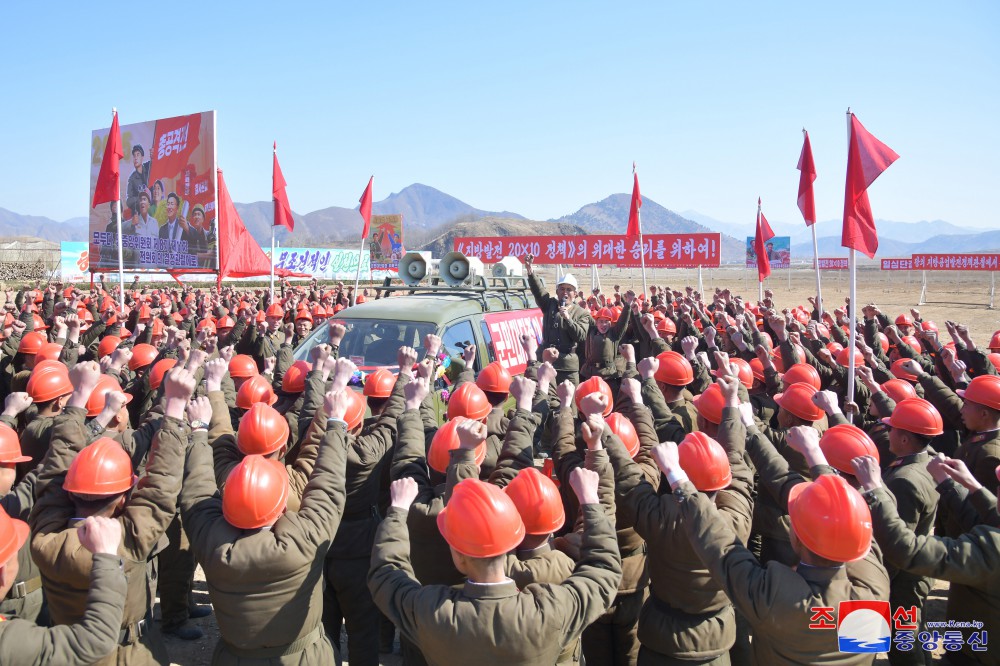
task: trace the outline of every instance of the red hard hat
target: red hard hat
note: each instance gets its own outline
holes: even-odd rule
[[[458,448],[460,444],[456,429],[459,424],[467,419],[460,416],[444,423],[435,433],[427,453],[427,462],[432,469],[446,474],[450,459],[450,451]],[[477,466],[482,464],[486,454],[486,446],[485,440],[474,449],[474,455]]]
[[[294,362],[286,371],[282,378],[282,390],[286,393],[304,393],[306,377],[312,369],[312,364],[306,361],[300,360]]]
[[[793,486],[789,494],[788,503],[790,522],[798,540],[811,551],[823,558],[837,562],[849,562],[861,558],[870,549],[872,534],[872,522],[870,510],[859,492],[850,486],[844,478],[831,474],[823,474],[814,482],[806,482]]]
[[[732,357],[729,360],[730,366],[736,368],[739,381],[748,389],[752,388],[754,377],[754,372],[749,363],[742,358]],[[720,370],[714,370],[710,373],[716,377],[722,376]]]
[[[59,362],[51,361],[43,365],[39,364],[34,367],[28,380],[26,390],[34,403],[42,403],[50,401],[73,392],[73,387],[70,381],[66,366]]]
[[[554,533],[562,527],[565,521],[565,514],[560,493],[554,482],[532,467],[528,467],[521,470],[504,490],[515,506],[522,520],[525,532],[534,535],[544,535]]]
[[[47,330],[49,327],[45,323],[45,322],[37,313],[32,315],[34,327],[33,325],[34,331],[38,331]]]
[[[388,398],[391,394],[393,388],[395,384],[396,378],[390,371],[384,368],[380,368],[369,374],[365,379],[363,393],[365,396],[377,398]]]
[[[913,385],[902,379],[894,378],[882,383],[881,388],[894,402],[898,403],[903,400],[911,398],[916,398],[917,394]]]
[[[908,398],[897,403],[891,417],[882,419],[882,422],[894,428],[898,428],[913,433],[929,437],[943,434],[943,420],[937,409],[929,402],[920,398]]]
[[[360,393],[349,389],[348,394],[348,398],[350,402],[345,413],[344,419],[347,423],[347,429],[349,432],[361,425],[365,415],[367,406],[366,402]]]
[[[917,338],[911,335],[906,335],[901,337],[901,341],[905,344],[909,346],[915,353],[920,354],[922,351],[921,346]]]
[[[144,319],[148,319],[152,317],[152,314],[150,306],[146,304],[144,304],[139,307],[138,320],[141,321]]]
[[[74,457],[63,482],[63,489],[67,492],[86,495],[109,496],[121,494],[131,489],[136,479],[129,455],[117,441],[107,437],[101,437],[83,449]]]
[[[731,470],[726,451],[717,441],[702,432],[695,432],[687,435],[678,446],[679,462],[692,484],[701,492],[710,492],[720,490],[730,485],[732,479]]]
[[[824,453],[829,465],[841,472],[851,475],[855,474],[851,461],[856,457],[868,455],[874,457],[877,462],[879,458],[879,453],[874,443],[865,431],[851,424],[840,424],[832,427],[825,432],[821,438],[819,444]]]
[[[132,356],[128,363],[128,367],[133,372],[141,368],[151,365],[159,354],[158,350],[151,345],[143,343],[134,345],[132,349]]]
[[[257,311],[255,317],[255,321],[256,323],[260,323],[266,321],[266,317],[264,311]]]
[[[265,313],[265,318],[275,318],[280,319],[284,318],[284,310],[278,303],[274,303],[269,305]]]
[[[827,350],[836,358],[838,357],[841,352],[845,349],[844,346],[837,342],[831,342],[826,345]]]
[[[169,358],[165,358],[156,362],[151,369],[149,377],[149,385],[151,389],[155,390],[159,388],[163,381],[167,372],[177,364],[177,359]]]
[[[311,313],[307,308],[303,307],[298,310],[295,317],[296,322],[300,320],[306,320],[313,323],[313,318]]]
[[[614,317],[614,313],[611,309],[607,307],[602,307],[597,313],[595,320],[604,319],[608,321],[612,321]]]
[[[899,315],[895,320],[895,326],[913,326],[914,322],[911,316],[904,313]]]
[[[878,332],[879,344],[882,349],[883,353],[888,353],[890,345],[887,336],[880,331]]]
[[[271,525],[283,514],[286,508],[289,492],[289,481],[286,469],[280,461],[267,459],[259,455],[248,455],[232,469],[228,477],[222,495],[222,503],[223,515],[227,522],[239,529],[255,529]]]
[[[30,534],[30,529],[27,523],[23,521],[10,518],[5,511],[0,511],[0,562],[5,564],[14,558],[17,553],[27,540]]]
[[[111,355],[118,348],[122,341],[120,337],[109,335],[102,338],[98,346],[98,357],[100,358]]]
[[[450,500],[437,516],[437,525],[442,535],[453,549],[467,556],[477,558],[489,558],[499,556],[515,548],[524,538],[525,526],[512,500],[497,486],[474,479],[465,479],[454,487]]]
[[[502,393],[509,393],[512,378],[509,372],[500,361],[493,361],[482,370],[476,379],[476,385],[485,392]]]
[[[619,319],[624,309],[620,306],[615,306],[611,308],[612,312],[612,323],[616,323]]]
[[[694,398],[693,402],[697,410],[699,415],[707,421],[716,424],[720,424],[722,420],[722,412],[725,405],[725,399],[718,384],[712,384],[702,393]]]
[[[992,352],[987,355],[989,360],[996,370],[1000,373],[1000,353]]]
[[[676,335],[677,331],[676,324],[672,319],[665,317],[657,322],[657,331],[662,335]]]
[[[196,332],[206,331],[210,335],[216,334],[216,327],[214,322],[210,318],[206,318],[198,322],[196,326]]]
[[[492,410],[492,407],[483,391],[475,383],[467,382],[460,385],[449,397],[447,415],[449,420],[462,416],[475,420],[484,420]]]
[[[104,408],[106,403],[106,397],[109,392],[123,392],[122,388],[119,383],[115,378],[108,375],[101,375],[96,386],[87,401],[87,417],[93,417],[98,416]],[[130,403],[133,395],[126,393],[126,404]]]
[[[36,362],[45,360],[58,361],[64,348],[63,346],[56,343],[45,342],[36,354]]]
[[[610,387],[600,376],[593,376],[578,385],[575,395],[575,403],[578,410],[579,410],[583,398],[593,393],[598,393],[603,394],[606,398],[606,403],[603,410],[603,416],[607,417],[611,413],[613,406],[614,396]]]
[[[656,381],[672,386],[681,387],[686,386],[694,380],[693,370],[689,361],[679,353],[672,351],[665,351],[658,355],[659,366],[654,376]]]
[[[890,370],[895,377],[915,383],[920,379],[917,376],[903,369],[902,365],[906,359],[900,358],[891,363]]]
[[[938,327],[933,321],[929,320],[924,320],[921,324],[921,330],[925,331],[929,331],[938,332]]]
[[[365,303],[367,299],[366,298],[363,294],[359,294],[356,298],[355,300],[355,304],[360,304]]]
[[[254,359],[248,355],[239,354],[232,357],[229,363],[229,372],[232,378],[248,378],[253,377],[259,374],[257,365]]]
[[[260,402],[253,404],[240,420],[237,436],[237,446],[244,455],[256,454],[265,456],[277,451],[287,443],[289,435],[289,425],[285,418],[271,406]]]
[[[992,336],[988,346],[991,351],[996,352],[1000,352],[1000,330],[997,330]]]
[[[232,318],[226,315],[219,318],[216,323],[216,328],[220,331],[224,329],[228,330],[235,326],[235,322]]]
[[[764,382],[765,380],[763,365],[759,358],[754,358],[750,360],[749,365],[752,371],[754,378],[759,381]]]
[[[640,448],[640,443],[635,428],[629,419],[623,413],[616,412],[607,417],[607,424],[612,432],[621,440],[627,451],[630,457],[634,458]]]
[[[836,362],[843,367],[849,367],[850,359],[851,358],[849,350],[845,348],[836,356]],[[855,348],[853,353],[854,359],[855,367],[863,367],[865,364],[864,356],[860,351]]]
[[[22,463],[30,461],[32,457],[23,455],[20,447],[18,435],[15,430],[0,422],[0,464],[9,464]]]
[[[810,384],[799,382],[788,386],[785,391],[774,396],[774,400],[778,405],[794,415],[806,421],[819,421],[824,415],[824,411],[812,402],[812,397],[818,390]]]
[[[156,337],[163,336],[165,333],[165,325],[162,319],[154,319],[151,325],[151,336]]]
[[[31,331],[24,334],[20,341],[18,348],[18,352],[27,355],[35,355],[47,341],[44,335],[35,331]]]
[[[805,383],[810,385],[817,389],[820,389],[821,383],[818,372],[812,365],[805,363],[796,363],[783,373],[781,378],[786,387],[796,383]]]
[[[256,403],[264,403],[272,406],[277,400],[276,396],[269,381],[263,375],[254,375],[246,380],[240,387],[237,393],[236,400],[236,406],[241,409],[248,410]]]
[[[314,319],[325,319],[331,315],[323,305],[317,305],[312,308],[311,314]]]
[[[972,379],[967,388],[963,390],[957,390],[956,393],[967,401],[996,410],[1000,410],[1000,376],[994,375],[981,375]]]

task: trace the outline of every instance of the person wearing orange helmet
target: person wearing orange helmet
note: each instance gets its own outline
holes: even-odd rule
[[[122,539],[122,529],[118,522],[107,518],[91,517],[81,521],[76,530],[80,546],[92,555],[87,574],[89,582],[84,609],[79,621],[69,626],[40,627],[30,618],[0,614],[0,661],[12,664],[47,663],[80,664],[106,663],[108,657],[116,652],[118,634],[126,601],[127,583],[118,554]],[[29,538],[29,528],[23,521],[12,519],[0,512],[0,596],[7,596],[13,589],[19,568],[18,555]]]
[[[231,470],[221,499],[213,470],[213,451],[206,438],[196,438],[190,447],[179,502],[185,527],[198,560],[202,564],[221,633],[214,660],[231,664],[242,660],[289,664],[335,664],[336,655],[322,625],[322,571],[324,559],[341,521],[345,500],[345,468],[348,448],[345,417],[350,405],[347,389],[326,394],[323,408],[329,422],[297,512],[286,512],[290,489],[285,465],[252,453]]]
[[[191,434],[184,414],[196,384],[193,373],[184,369],[174,372],[165,382],[164,414],[153,440],[143,482],[137,486],[130,457],[118,442],[104,436],[88,445],[93,437],[84,422],[88,402],[101,377],[100,369],[94,361],[77,364],[69,373],[75,388],[64,413],[54,423],[51,449],[39,473],[36,505],[31,515],[32,554],[40,570],[51,617],[55,624],[79,623],[85,613],[91,555],[79,547],[78,521],[94,515],[112,518],[120,523],[125,536],[119,554],[123,561],[130,591],[123,616],[117,653],[102,663],[162,662],[167,659],[164,643],[152,620],[153,597],[149,593],[149,560],[176,510],[187,441]]]
[[[638,363],[638,372],[642,379],[643,401],[652,411],[657,434],[662,442],[671,439],[682,439],[684,435],[697,429],[699,413],[691,394],[697,394],[710,385],[710,378],[704,365],[694,355],[699,340],[693,336],[688,336],[680,341],[685,354],[680,354],[671,350],[661,351],[657,356],[644,358]],[[631,357],[631,352],[625,352]]]
[[[983,628],[980,638],[985,646],[985,636],[996,624],[996,614],[1000,600],[1000,530],[996,526],[978,525],[955,537],[916,534],[898,513],[891,496],[880,477],[878,463],[872,457],[861,457],[854,460],[856,472],[864,487],[864,497],[870,509],[875,538],[881,546],[887,560],[912,576],[936,578],[950,582],[945,618],[956,626],[974,626]],[[959,460],[946,458],[940,454],[928,464],[935,479],[943,482],[949,478],[980,493],[999,509],[996,497],[982,486],[974,474]],[[973,650],[974,641],[966,639],[960,645],[961,653],[949,652],[949,663],[974,664],[996,664],[995,653]],[[994,469],[994,477],[1000,479],[1000,470]]]
[[[677,445],[668,442],[655,448],[652,453],[672,490],[662,501],[675,502],[681,517],[680,523],[701,563],[753,628],[752,648],[755,663],[869,664],[872,655],[840,653],[836,632],[809,629],[811,609],[817,607],[832,608],[834,618],[841,601],[861,599],[885,601],[888,597],[888,578],[881,566],[871,560],[871,516],[862,496],[826,465],[818,443],[819,435],[813,428],[797,427],[789,432],[789,442],[807,452],[802,454],[817,465],[814,481],[808,482],[786,468],[782,479],[766,479],[767,493],[777,490],[788,504],[793,548],[798,562],[795,568],[776,563],[762,565],[744,545],[707,495],[696,489],[681,463]],[[746,402],[738,408],[744,424],[752,423],[752,411]],[[771,470],[758,467],[762,483]],[[748,424],[749,433],[756,429]]]
[[[416,580],[412,574],[408,513],[420,491],[418,483],[410,478],[397,479],[391,487],[392,505],[378,531],[369,582],[377,606],[400,628],[400,632],[413,638],[431,663],[449,663],[455,655],[476,655],[486,664],[501,659],[513,663],[555,663],[564,645],[571,643],[609,607],[622,569],[614,539],[614,529],[598,499],[598,474],[579,468],[570,479],[583,507],[584,533],[581,556],[572,575],[561,585],[529,585],[521,591],[505,573],[506,556],[524,537],[524,525],[512,501],[497,486],[468,478],[455,486],[447,506],[438,513],[437,524],[449,547],[454,565],[468,577],[463,588],[451,588]]]
[[[620,360],[619,350],[630,324],[632,316],[638,316],[640,309],[634,293],[630,290],[625,293],[624,299],[626,306],[616,322],[612,323],[613,313],[610,307],[603,307],[597,313],[588,329],[583,348],[583,361],[580,373],[581,380],[595,376],[600,377],[609,383],[615,392],[624,369],[624,362]]]
[[[605,445],[614,470],[619,520],[634,525],[639,536],[647,541],[650,595],[638,617],[639,663],[671,663],[692,660],[698,663],[727,663],[736,633],[735,618],[731,604],[718,584],[712,581],[681,527],[679,506],[656,490],[663,482],[647,447],[643,461],[634,461],[615,438],[609,438]],[[746,433],[737,410],[738,380],[726,374],[718,379],[724,405],[716,440],[702,432],[688,433],[680,445],[680,463],[698,489],[706,493],[718,508],[720,517],[744,543],[750,532],[752,473],[742,458]],[[627,379],[622,388],[637,398],[637,387]]]

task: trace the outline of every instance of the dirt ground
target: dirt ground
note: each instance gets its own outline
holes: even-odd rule
[[[985,347],[994,330],[1000,329],[1000,312],[986,308],[990,298],[990,274],[984,273],[927,272],[926,304],[918,307],[923,317],[937,322],[946,337],[943,322],[947,319],[967,324],[976,342]],[[863,268],[859,273],[858,304],[875,302],[890,318],[917,306],[921,290],[920,272],[884,272]],[[208,665],[219,634],[214,615],[193,621],[207,633],[205,639],[189,642],[167,636],[166,641],[172,663],[187,666]],[[780,307],[807,305],[807,297],[815,294],[815,274],[809,269],[775,270],[765,286],[773,291]],[[705,293],[727,287],[755,301],[757,292],[756,272],[738,268],[720,268],[701,271]],[[822,276],[826,308],[842,305],[849,292],[847,271],[825,271]],[[697,270],[661,270],[647,271],[647,283],[680,289],[689,284],[698,287]],[[607,269],[598,272],[601,288],[609,294],[617,283],[624,289],[642,286],[639,269]],[[948,583],[939,583],[932,592],[927,604],[927,620],[944,620]],[[209,603],[202,570],[196,571],[195,600],[199,603]],[[380,663],[384,666],[396,666],[401,663],[397,639],[394,654],[381,654]],[[590,274],[586,269],[573,269],[582,290],[590,290]],[[554,271],[543,272],[551,290],[554,283]],[[883,656],[874,663],[888,663]]]

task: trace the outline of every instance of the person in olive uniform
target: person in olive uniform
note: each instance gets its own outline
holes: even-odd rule
[[[542,341],[538,352],[541,356],[545,349],[552,348],[558,351],[558,358],[553,361],[559,383],[568,379],[575,384],[579,383],[580,362],[577,349],[585,342],[592,320],[589,312],[575,303],[577,292],[577,284],[575,278],[569,274],[563,276],[558,280],[555,297],[542,291],[541,283],[533,270],[533,255],[528,255],[525,260],[528,282],[537,305],[543,313]],[[538,361],[545,360],[539,355]]]

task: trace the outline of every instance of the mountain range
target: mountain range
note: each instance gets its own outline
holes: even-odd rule
[[[402,213],[404,221],[404,236],[407,248],[430,249],[440,253],[449,250],[452,238],[462,235],[570,235],[580,233],[624,233],[629,210],[630,194],[613,194],[597,202],[586,204],[573,213],[548,221],[530,220],[515,212],[482,210],[427,185],[413,184],[373,204],[374,214]],[[879,256],[889,257],[924,252],[982,252],[1000,248],[1000,230],[983,230],[959,227],[940,220],[911,223],[877,220],[880,239]],[[644,233],[691,233],[715,231],[723,234],[723,262],[742,262],[746,237],[754,232],[753,220],[738,224],[721,221],[691,210],[677,213],[644,196],[641,210]],[[332,206],[302,215],[294,212],[295,230],[292,234],[282,227],[276,231],[276,241],[283,246],[355,246],[363,222],[356,209]],[[87,237],[87,218],[74,218],[61,222],[44,217],[19,214],[0,208],[0,237],[34,237],[52,241],[71,240],[84,241]],[[269,247],[273,210],[271,201],[235,204],[248,230],[263,247]],[[779,221],[771,224],[777,235],[791,236],[793,258],[809,259],[812,254],[811,231],[801,223],[784,223]],[[821,256],[846,256],[846,250],[840,246],[840,222],[822,221],[816,225]]]

